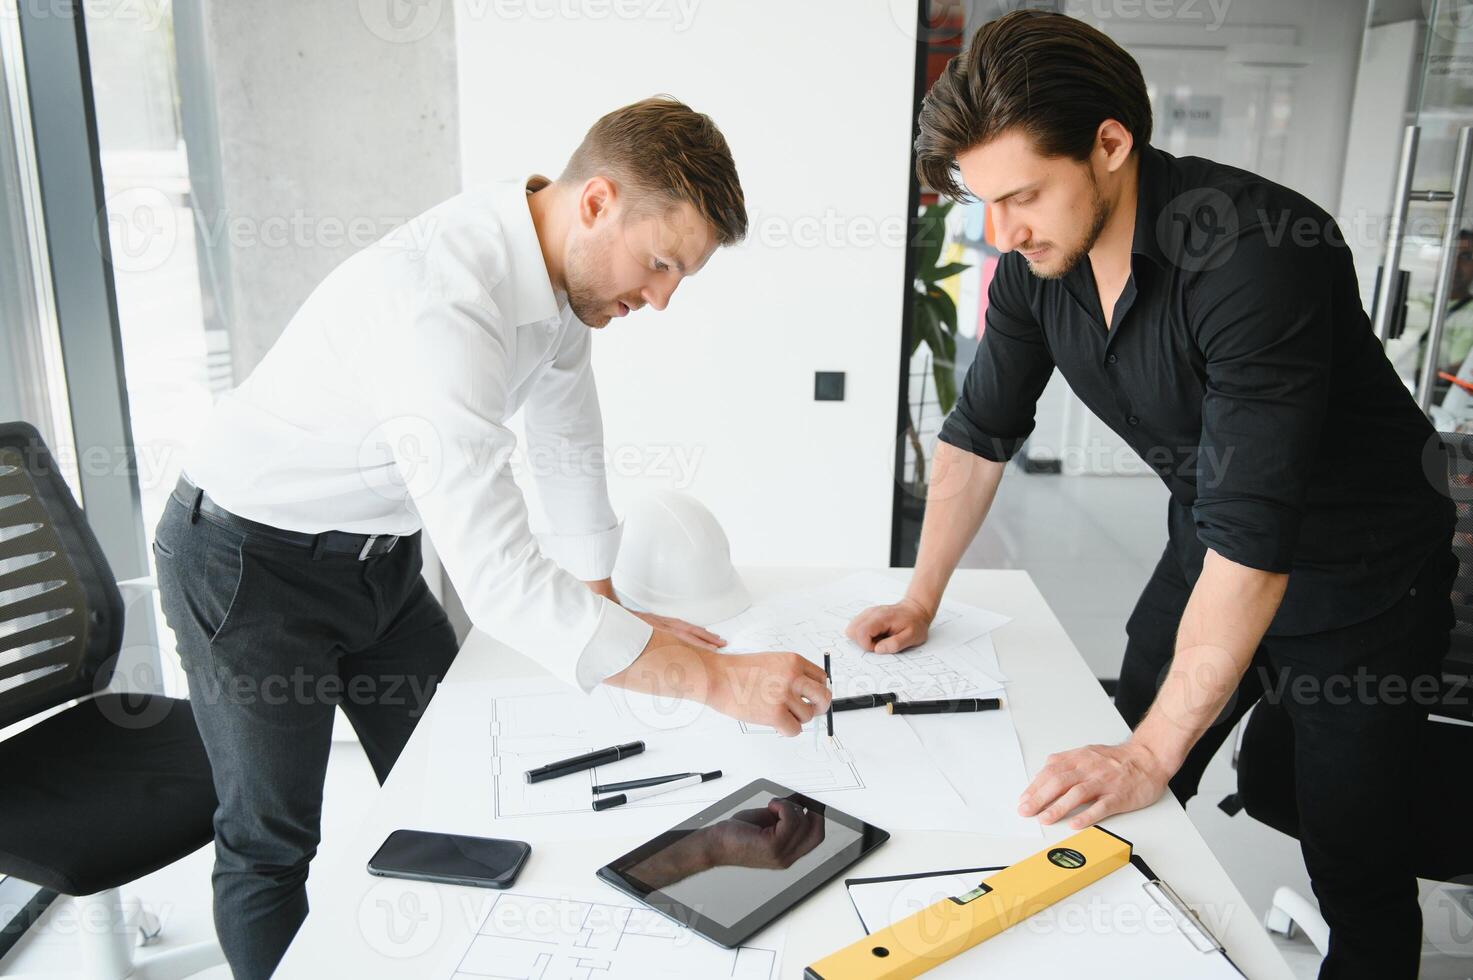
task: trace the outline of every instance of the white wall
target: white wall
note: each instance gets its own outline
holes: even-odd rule
[[[749,242],[716,256],[702,273],[681,286],[667,312],[643,311],[599,334],[595,350],[616,510],[648,487],[677,487],[699,496],[724,523],[738,564],[888,564],[914,61],[913,0],[859,4],[837,0],[722,2],[634,0],[601,4],[456,0],[462,172],[467,185],[533,171],[555,175],[593,120],[612,108],[664,91],[711,115],[731,143],[753,221]],[[813,371],[842,370],[848,374],[845,402],[813,402]]]

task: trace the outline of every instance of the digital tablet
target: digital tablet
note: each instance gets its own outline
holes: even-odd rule
[[[811,798],[768,780],[756,780],[597,871],[606,882],[724,948],[736,947],[887,840],[889,833]]]

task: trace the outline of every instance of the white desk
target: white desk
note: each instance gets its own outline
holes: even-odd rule
[[[355,842],[334,865],[313,868],[314,907],[275,976],[286,978],[446,977],[469,941],[493,892],[479,889],[406,883],[372,877],[364,870],[367,860],[391,831],[402,827],[465,830],[422,805],[426,780],[437,767],[428,766],[429,725],[422,721],[371,809],[364,813]],[[1012,616],[1012,622],[993,634],[1028,772],[1037,772],[1048,754],[1090,743],[1120,741],[1129,732],[1027,574],[1021,571],[961,570],[954,576],[948,596]],[[1292,976],[1253,913],[1179,805],[1168,795],[1152,807],[1104,822],[1127,839],[1207,922],[1238,966],[1253,980]],[[877,875],[1007,863],[1042,848],[1045,842],[968,834],[902,832],[846,874]],[[782,977],[799,977],[806,964],[860,937],[859,927],[841,881],[835,880],[791,913]],[[592,872],[641,841],[623,837],[541,845],[533,838],[533,853],[515,888],[534,892],[538,883],[585,879],[601,889]],[[454,684],[541,673],[538,666],[480,633],[472,634],[443,684]],[[853,570],[811,569],[745,569],[742,574],[754,596],[829,582]],[[1067,826],[1045,828],[1046,842],[1069,836]],[[465,779],[486,778],[468,758]],[[467,749],[486,734],[471,729],[466,734]],[[478,833],[499,836],[493,820]]]

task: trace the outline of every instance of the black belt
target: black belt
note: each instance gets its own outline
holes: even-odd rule
[[[355,555],[359,561],[389,553],[400,538],[396,535],[366,535],[333,530],[315,534],[291,531],[243,518],[219,506],[182,474],[171,496],[189,509],[189,518],[192,524],[203,513],[215,521],[244,532],[264,536],[281,543],[298,546],[311,551],[314,559],[325,553]]]

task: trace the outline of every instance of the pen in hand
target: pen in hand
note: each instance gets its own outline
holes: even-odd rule
[[[833,702],[831,696],[831,702],[829,707],[826,711],[827,734],[831,739],[834,735],[833,714]],[[827,681],[832,695],[831,655],[827,651],[824,655],[824,668]]]

